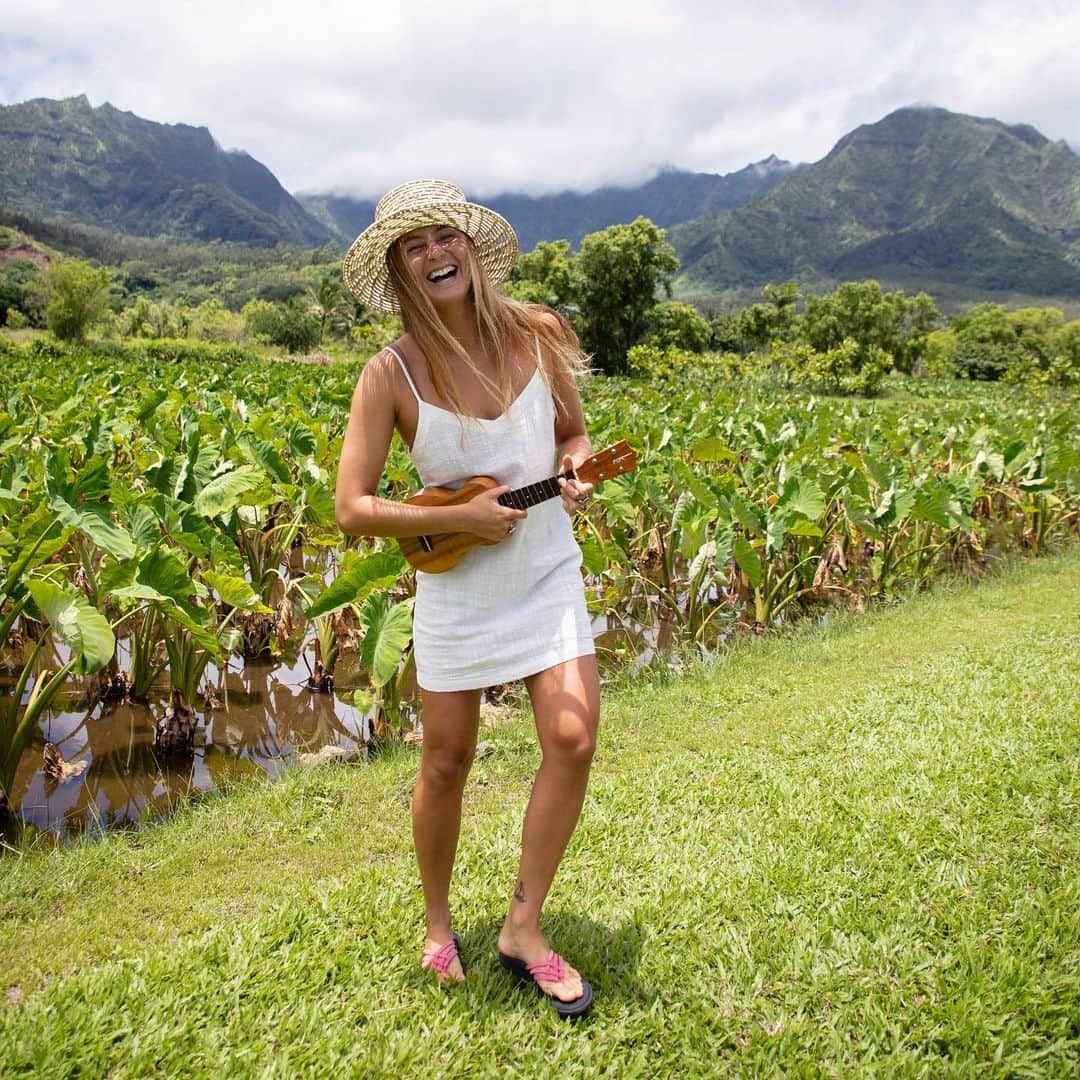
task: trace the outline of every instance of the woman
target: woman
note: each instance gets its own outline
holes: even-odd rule
[[[336,497],[337,521],[345,533],[398,538],[467,531],[490,542],[471,549],[457,566],[442,574],[417,573],[414,644],[424,728],[421,764],[412,804],[414,842],[424,892],[427,936],[421,964],[440,980],[464,980],[458,940],[451,927],[449,885],[459,834],[463,787],[474,756],[482,688],[522,678],[530,696],[543,759],[526,809],[518,874],[498,943],[501,962],[518,976],[535,984],[562,1016],[581,1015],[592,1003],[592,987],[548,945],[540,927],[541,908],[580,813],[595,743],[599,712],[599,683],[580,570],[581,558],[568,517],[586,504],[592,485],[560,479],[561,497],[524,510],[499,504],[502,493],[573,468],[591,454],[574,377],[582,358],[576,337],[564,321],[548,309],[518,303],[494,289],[509,275],[517,254],[517,239],[505,218],[466,200],[460,188],[443,181],[419,180],[392,189],[378,204],[374,223],[352,244],[343,264],[344,281],[362,303],[403,315],[405,334],[366,364],[356,386],[342,451]],[[418,506],[381,499],[376,494],[394,429],[402,436],[425,486],[456,487],[475,474],[494,477],[501,485],[457,506]]]

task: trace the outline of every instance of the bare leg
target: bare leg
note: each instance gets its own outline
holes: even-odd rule
[[[546,959],[549,947],[540,929],[540,912],[580,814],[596,740],[599,715],[599,681],[594,656],[586,656],[553,667],[526,680],[543,757],[534,783],[523,826],[521,863],[509,913],[499,936],[499,950],[530,963]],[[565,979],[559,983],[541,982],[542,989],[564,1000],[573,1000],[582,994],[580,975],[568,965]]]
[[[445,693],[422,691],[423,735],[420,774],[413,791],[412,820],[415,850],[424,892],[427,948],[445,944],[451,937],[449,886],[460,830],[462,794],[475,751],[479,718],[480,690]],[[460,982],[465,974],[456,960],[448,970],[447,977]]]

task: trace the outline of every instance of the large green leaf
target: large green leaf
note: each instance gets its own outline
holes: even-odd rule
[[[84,533],[92,542],[116,559],[129,559],[135,554],[135,546],[129,534],[112,520],[107,506],[99,503],[80,501],[88,496],[66,481],[64,463],[57,455],[50,460],[46,478],[46,488],[49,505],[61,520],[65,524]]]
[[[203,622],[205,614],[191,603],[199,588],[189,573],[183,557],[174,549],[155,548],[144,554],[135,563],[126,563],[108,579],[113,596],[126,599],[142,599],[154,602],[170,601],[196,621]]]
[[[374,590],[391,587],[406,570],[406,563],[403,557],[395,552],[384,551],[360,555],[351,552],[346,554],[340,571],[335,579],[313,603],[308,613],[309,619],[331,613],[349,604],[361,604]]]
[[[735,538],[733,546],[733,551],[736,562],[739,567],[745,574],[754,588],[758,588],[761,582],[762,570],[760,559],[757,552],[749,541],[744,537],[740,536]]]
[[[265,474],[261,468],[253,465],[244,465],[214,478],[195,496],[194,505],[196,511],[206,517],[217,517],[228,513],[241,503],[245,494],[261,485],[265,478]]]
[[[963,507],[952,488],[943,482],[938,482],[925,487],[917,493],[911,515],[917,520],[928,522],[949,530],[953,525],[964,521],[966,517]]]
[[[223,602],[231,607],[268,614],[273,610],[264,604],[249,582],[245,578],[217,573],[208,570],[203,572],[202,577],[219,595]]]
[[[115,649],[115,637],[107,619],[91,605],[83,593],[75,588],[63,588],[43,579],[32,579],[26,583],[36,605],[51,625],[55,636],[70,647],[79,660],[77,670],[84,675],[99,670],[112,660]]]
[[[364,629],[364,635],[361,645],[361,661],[376,687],[384,686],[395,674],[412,637],[412,600],[389,606],[389,599],[384,593],[370,597],[361,611],[360,619]]]
[[[706,463],[712,463],[724,461],[738,461],[738,454],[719,437],[705,437],[695,441],[691,449],[691,454],[695,461]]]
[[[249,461],[255,464],[260,465],[275,479],[282,483],[289,483],[292,479],[288,465],[273,444],[257,438],[249,432],[244,432],[238,437],[237,444]]]
[[[804,517],[812,521],[817,519],[824,511],[826,503],[825,493],[814,481],[804,477],[790,477],[785,485],[783,494],[779,502],[779,507],[790,513]]]

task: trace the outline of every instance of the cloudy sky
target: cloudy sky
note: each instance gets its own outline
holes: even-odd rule
[[[720,3],[715,0],[441,0],[309,0],[303,1],[194,0],[158,6],[139,0],[0,0],[0,104],[84,94],[155,121],[206,125],[224,147],[244,149],[272,169],[287,189],[375,196],[401,180],[426,174],[455,179],[476,197],[510,190],[537,193],[643,181],[664,166],[726,173],[773,153],[793,161],[817,161],[846,131],[916,101],[1035,127],[1080,149],[1080,3],[1051,0],[910,1],[873,10],[859,1]]]

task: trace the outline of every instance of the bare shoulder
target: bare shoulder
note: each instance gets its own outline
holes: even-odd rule
[[[542,326],[557,339],[570,341],[573,336],[573,331],[566,319],[552,308],[542,305],[536,305],[534,309]]]
[[[357,394],[367,398],[373,398],[384,403],[396,401],[398,389],[398,381],[401,377],[400,368],[390,351],[384,348],[370,357],[360,372],[357,384]]]

